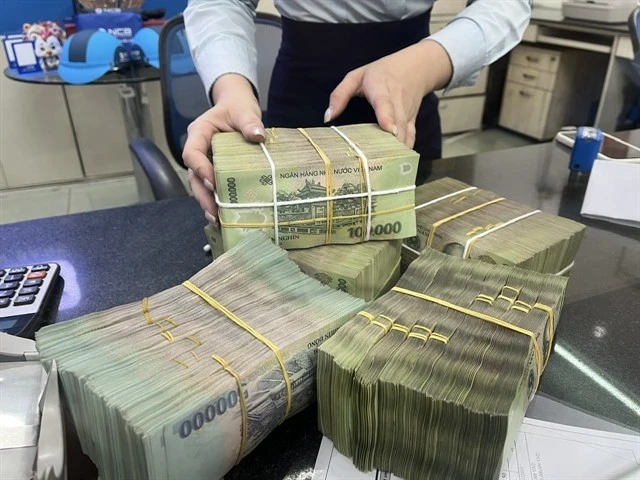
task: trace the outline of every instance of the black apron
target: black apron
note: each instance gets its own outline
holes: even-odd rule
[[[282,42],[272,75],[268,100],[268,111],[264,119],[265,126],[290,128],[322,126],[330,95],[348,72],[412,45],[429,36],[429,12],[406,20],[378,23],[334,24],[301,22],[283,18]],[[441,158],[441,131],[437,97],[432,93],[424,98],[418,113],[416,123],[416,141],[413,148],[420,154],[420,163],[416,183],[421,185],[431,172],[431,160]],[[362,123],[377,123],[374,110],[365,98],[355,97],[348,105],[346,109],[333,123],[339,125]],[[428,68],[428,65],[416,65],[415,68]]]

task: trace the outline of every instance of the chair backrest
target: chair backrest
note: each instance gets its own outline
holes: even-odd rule
[[[629,17],[628,22],[629,31],[633,47],[634,54],[638,54],[640,51],[640,7],[636,7],[631,13]]]
[[[160,65],[162,98],[166,140],[176,162],[183,166],[182,152],[187,136],[187,126],[210,107],[204,86],[198,74],[191,56],[186,36],[183,17],[178,15],[165,24],[160,35]],[[260,103],[263,113],[268,109],[268,94],[272,71],[281,44],[281,20],[277,16],[258,12],[256,19],[256,41],[258,56],[258,87],[260,94]]]

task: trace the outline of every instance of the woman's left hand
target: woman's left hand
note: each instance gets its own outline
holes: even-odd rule
[[[395,135],[409,147],[413,147],[416,133],[415,123],[418,110],[425,95],[447,85],[451,78],[453,70],[448,54],[441,45],[434,41],[423,41],[349,72],[332,93],[324,120],[327,123],[338,117],[344,110],[351,99],[355,96],[364,96],[374,109],[378,123],[382,129]]]

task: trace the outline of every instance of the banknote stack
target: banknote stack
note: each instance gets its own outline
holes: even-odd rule
[[[140,479],[219,479],[282,421],[315,400],[316,349],[364,305],[363,301],[325,286],[305,275],[269,238],[257,234],[246,239],[188,281],[138,302],[40,329],[35,340],[42,359],[46,362],[56,359],[65,395],[84,450],[98,466],[101,480]]]
[[[341,453],[352,458],[356,466],[364,472],[376,468],[409,480],[462,479],[496,479],[505,450],[518,433],[526,408],[534,393],[547,360],[563,301],[567,278],[473,260],[463,260],[428,248],[416,259],[391,291],[368,305],[365,311],[360,312],[318,350],[317,384],[320,428]]]
[[[394,136],[371,124],[361,124],[342,127],[298,129],[269,129],[264,144],[253,144],[244,140],[241,134],[235,132],[216,134],[213,138],[212,146],[219,217],[225,245],[230,248],[252,231],[259,230],[273,238],[284,249],[297,249],[329,244],[352,244],[372,240],[387,240],[407,238],[415,235],[414,189],[419,155],[407,147]]]
[[[571,220],[546,213],[504,198],[492,192],[474,187],[450,178],[445,178],[424,184],[416,189],[417,235],[405,240],[403,251],[403,268],[412,262],[426,246],[461,258],[474,258],[491,263],[514,266],[545,273],[568,274],[584,234],[585,226]]]
[[[396,283],[400,276],[400,267],[402,240],[389,240],[387,241],[374,241],[351,245],[326,245],[307,249],[289,250],[288,257],[297,264],[303,272],[326,285],[367,301],[372,300],[387,292]],[[205,234],[209,242],[214,260],[222,255],[225,250],[221,229],[208,224],[205,228]]]

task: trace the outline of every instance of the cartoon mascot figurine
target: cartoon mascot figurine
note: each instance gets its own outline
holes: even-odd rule
[[[40,66],[43,71],[48,71],[57,69],[60,62],[60,55],[62,51],[62,46],[66,37],[65,31],[55,22],[48,21],[44,22],[23,25],[23,29],[24,39],[30,41],[34,42],[34,50]]]

